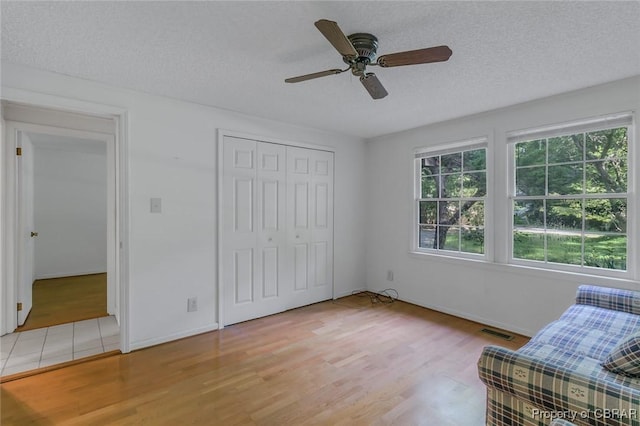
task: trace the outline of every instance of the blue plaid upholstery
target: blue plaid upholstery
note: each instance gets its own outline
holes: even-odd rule
[[[616,346],[628,336],[640,330],[640,292],[635,292],[590,286],[580,286],[577,297],[578,303],[569,308],[558,320],[547,325],[519,350],[513,351],[495,346],[485,347],[478,363],[479,378],[487,385],[487,425],[505,426],[510,425],[537,426],[549,425],[554,419],[571,421],[574,425],[616,426],[627,425],[640,426],[640,378],[617,374],[603,367],[602,363]]]
[[[588,285],[581,285],[578,290],[576,300],[576,304],[589,305],[611,310],[625,312],[637,315],[640,315],[640,292],[610,288]]]
[[[619,373],[633,377],[640,377],[640,332],[639,332],[621,340],[614,348],[605,359],[602,366],[615,373]]]
[[[567,420],[556,418],[555,421],[554,419],[550,425],[551,426],[575,426],[575,424]]]

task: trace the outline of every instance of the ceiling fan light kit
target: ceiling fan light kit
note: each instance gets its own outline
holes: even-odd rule
[[[441,46],[389,54],[381,56],[374,62],[377,56],[378,40],[374,35],[366,33],[355,33],[347,37],[335,22],[324,19],[314,22],[316,27],[342,56],[344,61],[349,67],[345,69],[332,69],[285,79],[286,83],[295,83],[330,75],[339,74],[351,70],[352,74],[359,77],[360,81],[373,99],[380,99],[385,97],[388,93],[375,74],[366,71],[366,66],[380,66],[384,68],[447,61],[453,52],[448,46]]]

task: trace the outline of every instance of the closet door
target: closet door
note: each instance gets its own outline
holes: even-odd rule
[[[289,254],[288,258],[293,280],[293,291],[288,308],[296,307],[329,299],[333,297],[333,153],[287,146],[287,206]]]
[[[224,136],[223,149],[222,203],[220,207],[222,226],[220,238],[223,304],[222,318],[225,325],[260,317],[331,298],[333,290],[333,239],[333,154],[320,151]]]
[[[225,137],[223,149],[223,203],[222,210],[223,232],[221,245],[224,309],[223,316],[225,325],[239,322],[283,311],[288,302],[285,282],[291,280],[287,277],[285,263],[286,240],[285,197],[286,162],[284,146],[230,137]]]

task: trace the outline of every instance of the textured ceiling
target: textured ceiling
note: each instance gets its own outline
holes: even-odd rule
[[[265,2],[2,2],[2,60],[155,94],[177,98],[263,117],[367,138],[640,74],[640,2]],[[284,84],[284,78],[343,66],[341,58],[312,24],[320,18],[336,20],[345,33],[370,32],[378,36],[381,54],[446,44],[454,51],[449,62],[384,69],[372,68],[389,92],[389,97],[374,102],[356,78],[347,73],[295,84]]]

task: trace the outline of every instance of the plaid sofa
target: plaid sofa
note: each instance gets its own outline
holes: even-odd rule
[[[578,425],[614,426],[627,425],[640,426],[640,378],[613,373],[602,366],[602,362],[616,345],[630,335],[640,330],[640,292],[584,285],[578,288],[576,302],[558,320],[549,324],[540,331],[524,346],[515,352],[496,346],[485,347],[478,363],[479,378],[487,385],[486,424],[500,426],[514,425],[533,426],[550,425],[553,420],[566,420]]]

